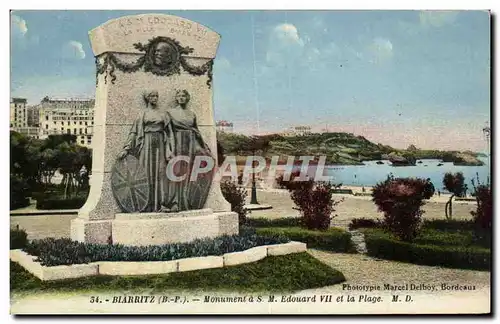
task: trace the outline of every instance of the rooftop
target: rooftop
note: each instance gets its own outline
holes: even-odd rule
[[[11,102],[14,103],[27,103],[27,99],[23,98],[11,98]]]

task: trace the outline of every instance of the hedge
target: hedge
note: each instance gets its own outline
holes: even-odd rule
[[[348,253],[356,253],[356,250],[351,241],[351,235],[347,232],[341,229],[333,228],[324,231],[316,230],[310,230],[299,227],[270,227],[266,228],[256,228],[257,233],[261,235],[284,236],[291,240],[306,243],[308,248],[316,248],[335,252]]]
[[[187,243],[175,243],[162,245],[140,246],[108,245],[83,243],[64,238],[58,239],[50,238],[30,241],[23,250],[29,254],[38,257],[38,261],[43,265],[48,266],[79,264],[101,261],[166,261],[192,257],[197,257],[213,255],[221,255],[225,253],[242,251],[257,246],[285,243],[291,241],[285,237],[274,235],[257,235],[253,230],[243,229],[239,235],[218,237],[209,239],[200,239]]]
[[[369,256],[385,259],[406,262],[416,264],[454,268],[485,270],[490,270],[491,266],[491,253],[490,249],[473,245],[468,246],[454,245],[446,245],[446,241],[439,245],[422,244],[402,242],[379,230],[368,229],[364,231],[367,250]]]
[[[433,219],[431,220],[424,220],[423,225],[424,228],[434,229],[444,231],[453,231],[474,230],[475,226],[474,222],[472,220],[458,219],[453,219],[449,220],[445,219]]]
[[[266,218],[247,218],[246,223],[247,226],[256,227],[294,227],[299,226],[300,222],[300,218],[296,217],[285,217],[281,218],[272,219]]]
[[[352,218],[348,226],[349,230],[355,230],[361,228],[381,228],[383,225],[381,221],[382,220],[377,219],[363,218]]]
[[[25,230],[19,229],[18,227],[15,229],[10,229],[10,249],[19,249],[23,248],[27,245],[28,241],[27,238],[27,234]]]
[[[30,205],[30,200],[29,198],[19,197],[15,197],[11,195],[10,200],[10,210],[13,210],[26,207]]]
[[[68,199],[56,198],[44,198],[37,200],[36,207],[37,209],[42,210],[66,209],[78,209],[82,207],[86,201],[86,197],[76,197]]]
[[[471,220],[461,219],[453,219],[449,220],[445,219],[427,219],[423,221],[422,228],[425,229],[433,229],[443,231],[467,231],[476,229],[475,223]],[[383,224],[381,219],[361,218],[352,218],[348,226],[350,230],[362,228],[382,228]]]

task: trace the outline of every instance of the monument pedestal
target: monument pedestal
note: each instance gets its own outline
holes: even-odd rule
[[[224,235],[233,235],[238,234],[238,215],[234,212],[214,212],[210,209],[201,209],[174,213],[120,213],[115,215],[115,219],[109,220],[88,221],[80,218],[74,219],[71,224],[71,238],[77,241],[89,243],[107,244],[112,243],[133,246],[159,245],[171,243],[182,243],[205,238],[212,238]]]
[[[88,32],[96,61],[96,104],[94,114],[94,131],[91,188],[86,204],[80,209],[78,218],[71,221],[71,238],[79,242],[106,244],[121,244],[139,246],[191,241],[196,239],[238,234],[238,218],[222,195],[219,179],[206,177],[196,178],[196,183],[182,182],[168,178],[168,162],[173,160],[172,156],[190,159],[203,156],[217,157],[216,130],[213,111],[212,68],[221,35],[198,23],[179,17],[160,14],[143,14],[112,19]],[[173,206],[185,211],[174,213],[138,213],[142,210],[158,211]],[[159,196],[169,201],[164,207]]]

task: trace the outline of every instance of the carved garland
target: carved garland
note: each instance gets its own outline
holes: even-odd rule
[[[144,67],[144,72],[150,72],[156,75],[163,76],[170,76],[174,74],[180,74],[180,66],[191,75],[200,76],[206,73],[208,77],[207,84],[211,89],[213,74],[212,75],[213,59],[200,66],[194,66],[188,63],[185,57],[181,55],[190,54],[195,50],[189,47],[183,47],[176,40],[166,37],[159,36],[149,40],[148,44],[135,43],[134,47],[144,53],[135,62],[129,63],[122,62],[115,53],[104,53],[96,57],[95,61],[96,65],[96,85],[98,81],[99,74],[104,74],[104,82],[107,83],[108,75],[111,77],[111,84],[116,80],[115,68],[125,73],[132,73],[137,71]]]

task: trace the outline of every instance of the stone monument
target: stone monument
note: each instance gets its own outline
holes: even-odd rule
[[[153,245],[175,242],[186,242],[196,239],[238,233],[238,218],[222,195],[219,182],[207,160],[217,159],[216,133],[212,104],[212,66],[221,36],[201,24],[179,17],[160,14],[144,14],[113,19],[90,31],[90,40],[96,63],[96,91],[92,173],[89,197],[71,224],[71,238],[77,241],[102,244]],[[198,162],[202,168],[193,174],[193,168]]]

